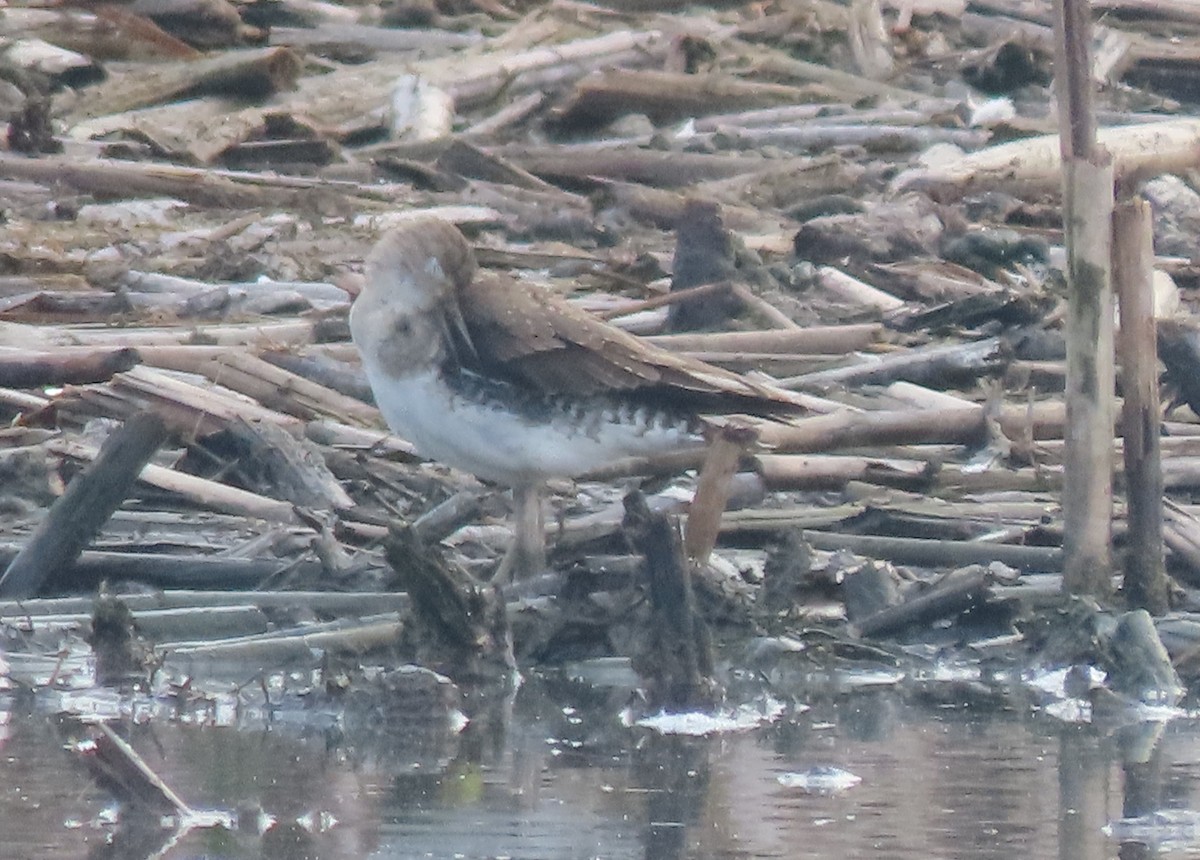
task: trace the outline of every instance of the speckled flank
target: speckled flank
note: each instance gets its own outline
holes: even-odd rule
[[[419,453],[493,481],[516,484],[553,477],[574,477],[625,457],[646,455],[703,444],[699,424],[652,408],[601,397],[583,399],[543,396],[465,371],[417,373],[404,379],[380,377],[377,368],[366,362],[368,375],[385,419],[396,432],[413,443]]]

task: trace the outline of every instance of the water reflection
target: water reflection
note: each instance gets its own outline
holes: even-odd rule
[[[533,679],[514,701],[476,708],[472,725],[463,733],[440,734],[407,718],[346,720],[338,733],[303,721],[264,722],[256,728],[215,728],[164,722],[121,729],[163,778],[194,806],[230,810],[240,817],[238,828],[190,832],[163,857],[285,858],[628,858],[726,860],[734,858],[949,857],[971,860],[1034,858],[1081,860],[1195,855],[1200,824],[1186,811],[1200,807],[1200,726],[1192,719],[1162,725],[1063,725],[1016,700],[989,711],[889,688],[853,694],[822,690],[768,729],[712,738],[667,736],[623,726],[618,718],[621,694]],[[106,824],[111,803],[66,749],[54,722],[27,696],[3,700],[6,728],[0,760],[0,823],[8,857],[144,857],[165,842],[160,835]],[[808,792],[781,777],[823,766],[842,768],[863,781],[840,793]]]

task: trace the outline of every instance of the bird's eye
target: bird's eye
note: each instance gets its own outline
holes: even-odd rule
[[[394,325],[394,334],[401,337],[407,337],[411,335],[412,331],[412,324],[410,320],[404,317],[403,319],[397,320]]]

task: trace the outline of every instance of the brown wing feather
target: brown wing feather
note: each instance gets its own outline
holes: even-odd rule
[[[739,375],[660,349],[612,326],[562,300],[513,279],[492,273],[478,273],[471,282],[460,285],[459,294],[463,316],[481,363],[515,381],[563,394],[590,395],[616,392],[636,393],[654,399],[690,404],[702,409],[744,410],[761,414],[802,409],[800,399],[785,391],[758,384]]]

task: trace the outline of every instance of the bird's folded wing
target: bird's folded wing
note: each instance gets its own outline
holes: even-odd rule
[[[756,412],[793,411],[803,408],[802,399],[782,390],[757,383],[742,376],[656,347],[595,317],[557,297],[503,275],[480,271],[471,282],[459,288],[462,314],[481,363],[519,383],[530,384],[558,394],[585,395],[638,391],[676,401],[694,401],[699,408],[747,409]]]

